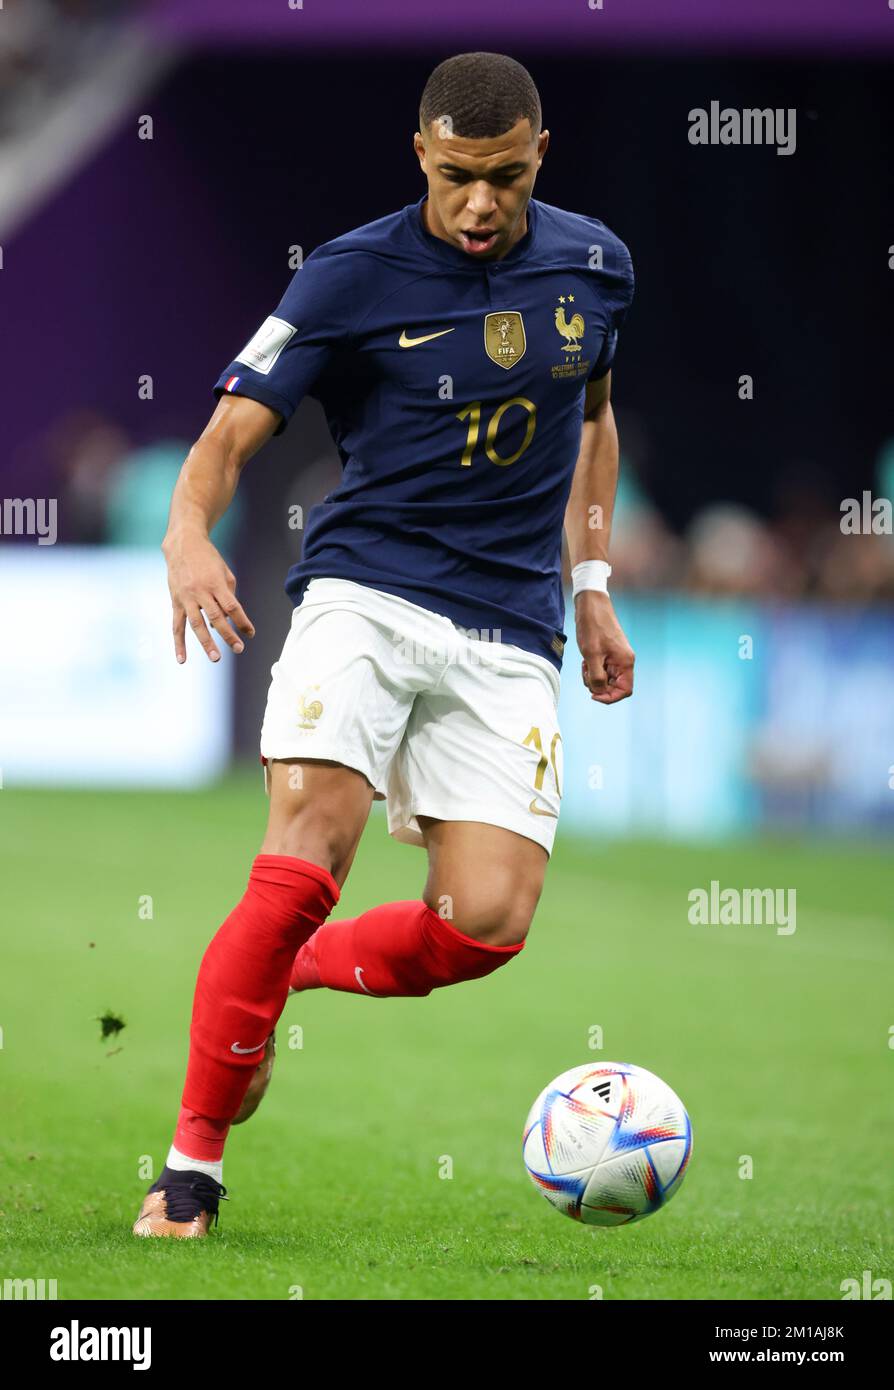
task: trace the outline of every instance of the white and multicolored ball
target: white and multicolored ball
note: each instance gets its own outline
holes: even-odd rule
[[[692,1129],[687,1111],[676,1093],[652,1072],[632,1064],[606,1062],[577,1066],[561,1074],[542,1091],[529,1112],[523,1135],[523,1159],[532,1181],[554,1208],[588,1225],[607,1226],[630,1224],[662,1208],[680,1188],[692,1151]]]

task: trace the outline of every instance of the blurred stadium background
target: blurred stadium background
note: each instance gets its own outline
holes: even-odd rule
[[[5,784],[203,785],[254,754],[267,680],[289,618],[282,578],[301,541],[293,522],[336,482],[338,461],[314,401],[245,473],[237,505],[218,532],[259,632],[248,657],[211,671],[195,652],[183,672],[171,660],[159,544],[175,472],[211,410],[210,384],[278,299],[291,274],[288,257],[419,197],[423,186],[410,149],[418,93],[433,63],[457,48],[501,47],[531,64],[554,140],[536,190],[539,197],[601,217],[631,245],[639,285],[614,372],[624,463],[613,546],[614,590],[639,658],[637,699],[596,718],[580,687],[570,645],[563,696],[566,761],[565,829],[706,835],[771,826],[879,831],[894,825],[894,537],[840,531],[843,499],[894,495],[894,422],[891,411],[890,55],[894,14],[872,7],[766,0],[719,11],[705,0],[676,4],[452,4],[447,11],[340,0],[301,7],[201,0],[139,6],[108,0],[8,0],[0,18],[0,288],[5,336],[0,496],[58,498],[58,543],[50,547],[5,526],[0,545],[6,636],[0,691]],[[690,146],[686,113],[715,99],[730,105],[797,108],[797,153]],[[739,400],[740,375],[753,377],[754,400]],[[63,618],[46,642],[47,607]]]
[[[891,1274],[890,1086],[891,830],[894,825],[894,538],[840,530],[843,500],[894,496],[890,253],[893,10],[850,0],[603,0],[452,0],[448,6],[388,0],[174,0],[142,6],[109,0],[6,0],[0,14],[0,319],[2,324],[0,769],[0,1075],[3,1099],[0,1275],[58,1277],[62,1298],[292,1298],[495,1298],[638,1298],[841,1298],[842,1279]],[[227,1151],[234,1201],[207,1251],[147,1250],[128,1236],[152,1155],[161,1162],[184,1068],[195,965],[211,934],[239,896],[265,820],[256,745],[269,675],[290,618],[282,581],[302,538],[290,522],[335,484],[338,461],[315,402],[245,470],[236,507],[217,533],[259,634],[239,660],[173,662],[161,541],[175,473],[210,414],[215,378],[277,302],[291,274],[288,257],[422,196],[411,141],[423,80],[441,57],[479,47],[508,51],[532,67],[554,139],[536,190],[541,199],[600,217],[631,246],[639,284],[613,375],[624,462],[612,553],[616,602],[638,655],[636,698],[607,711],[586,700],[569,642],[561,712],[566,752],[563,824],[533,933],[517,969],[423,1000],[368,1002],[322,992],[289,1001],[271,1096]],[[598,1048],[664,1075],[690,1107],[696,1139],[692,1173],[667,1213],[610,1239],[561,1220],[531,1191],[518,1156],[522,1120],[539,1088]],[[797,891],[797,933],[691,925],[686,895],[711,881]],[[797,109],[797,152],[690,146],[687,112],[710,104]],[[338,915],[418,892],[424,858],[389,842],[381,822],[363,839]],[[58,542],[16,534],[16,500],[58,500]],[[456,1156],[456,1181],[436,1179],[441,1154]],[[307,1033],[303,1051],[281,1045],[298,1023]],[[103,1043],[98,1015],[127,1024]],[[739,400],[741,375],[753,376],[754,400]]]

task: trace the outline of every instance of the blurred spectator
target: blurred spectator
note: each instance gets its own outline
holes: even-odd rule
[[[70,545],[108,544],[132,547],[158,547],[164,537],[171,497],[176,480],[191,445],[186,439],[166,439],[137,449],[125,430],[99,410],[83,409],[64,415],[17,455],[12,472],[19,477],[48,473],[53,480],[52,493],[59,502],[59,540]],[[243,512],[244,498],[239,495],[212,533],[212,539],[221,549],[233,546]]]
[[[706,507],[692,522],[687,533],[688,567],[685,579],[686,587],[696,591],[717,595],[745,595],[753,597],[796,591],[798,587],[797,567],[792,556],[788,555],[765,523],[744,507],[727,503]]]
[[[638,482],[633,466],[625,456],[622,460],[614,511],[611,539],[612,584],[621,588],[640,589],[660,589],[677,585],[685,566],[685,552],[682,542],[670,530],[659,512],[647,499]]]
[[[182,465],[191,446],[188,441],[175,439],[162,441],[131,453],[122,462],[110,479],[104,536],[109,544],[136,547],[158,547],[164,537],[172,493]],[[241,501],[239,494],[210,534],[215,545],[226,551],[232,546],[239,525]]]
[[[65,416],[50,429],[44,439],[44,447],[58,479],[58,490],[61,540],[73,544],[95,544],[105,540],[108,500],[113,478],[132,444],[125,431],[99,411],[84,409]]]
[[[894,504],[894,439],[888,441],[883,445],[878,457],[876,471],[876,496],[885,497]],[[894,547],[894,534],[886,537],[889,546]]]
[[[894,600],[894,549],[890,537],[871,534],[843,535],[838,524],[831,526],[819,536],[815,552],[817,573],[814,593],[823,598],[861,602]]]

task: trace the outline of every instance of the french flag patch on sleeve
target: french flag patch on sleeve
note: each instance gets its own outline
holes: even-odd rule
[[[224,384],[224,390],[231,393],[235,391],[241,381],[241,377],[238,375],[231,375]]]

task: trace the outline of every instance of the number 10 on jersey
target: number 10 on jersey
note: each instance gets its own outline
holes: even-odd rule
[[[536,406],[527,398],[516,396],[501,403],[490,418],[485,435],[485,452],[490,461],[497,466],[503,467],[513,464],[529,447],[536,428]],[[500,456],[496,448],[496,437],[505,413],[512,407],[520,407],[528,413],[524,438],[516,452],[507,457]],[[482,412],[482,403],[476,400],[458,413],[456,418],[462,421],[469,420],[466,444],[461,460],[461,467],[471,467],[473,460],[473,455],[479,440]]]

